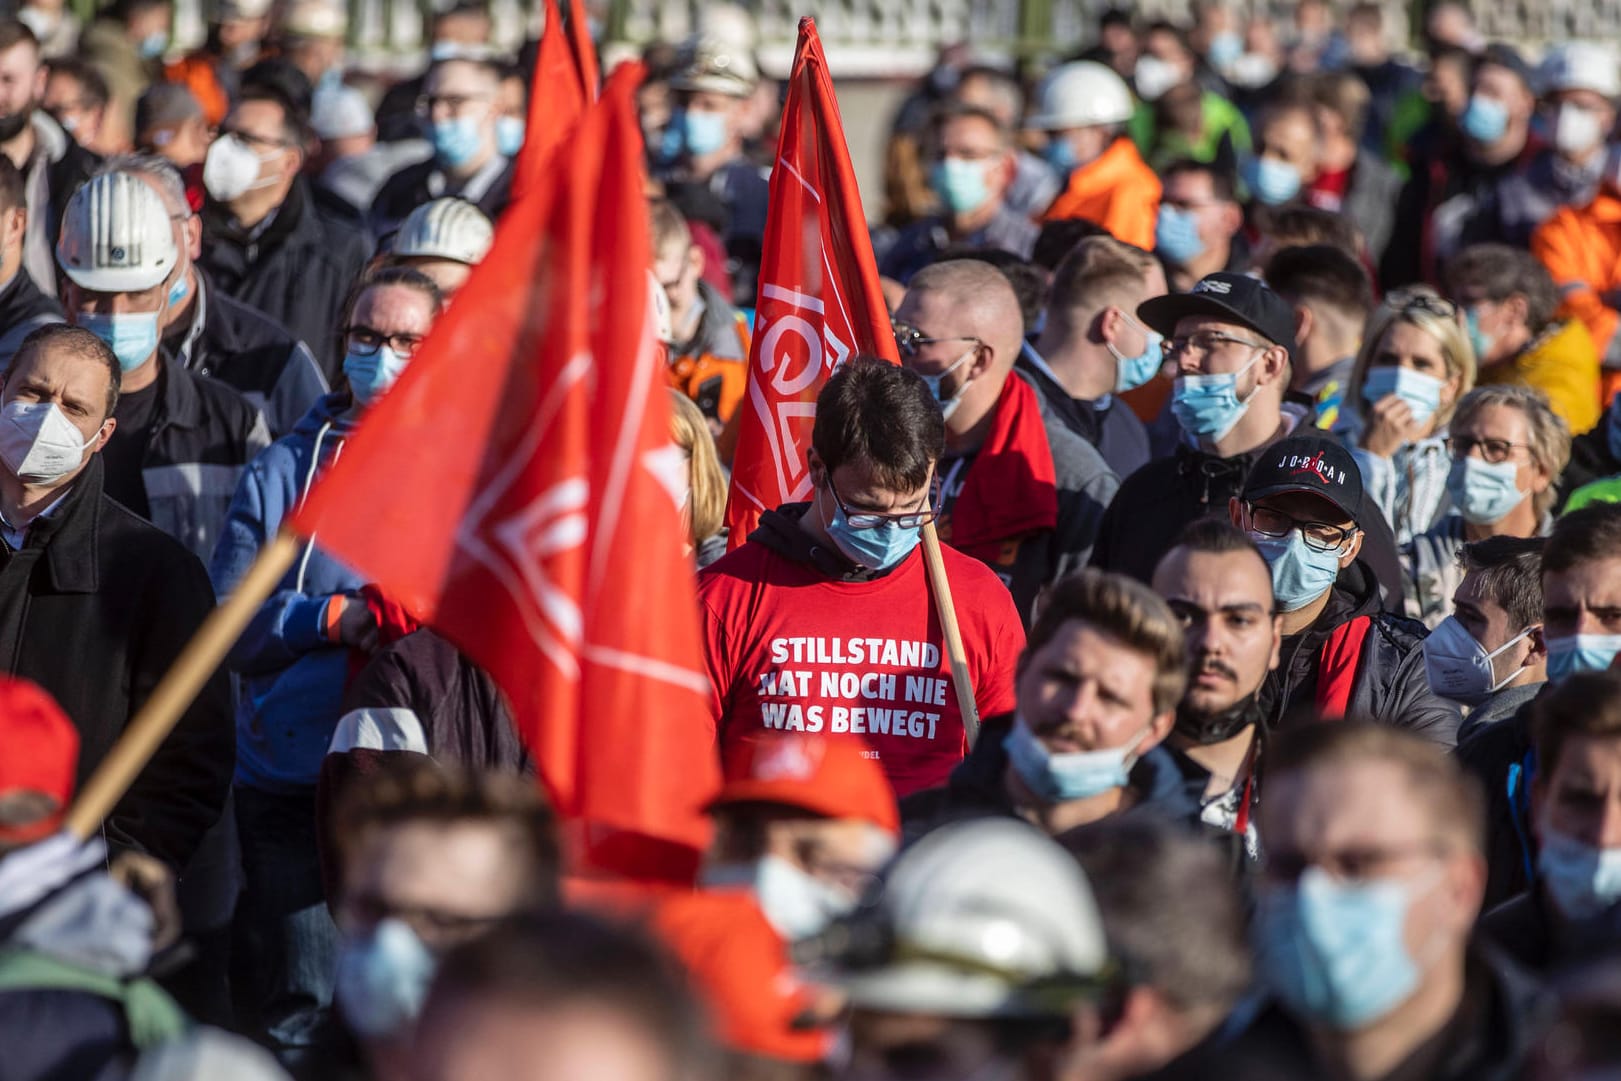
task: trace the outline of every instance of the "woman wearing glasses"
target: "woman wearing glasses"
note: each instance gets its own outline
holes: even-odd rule
[[[323,904],[315,832],[315,786],[340,710],[354,651],[369,653],[378,646],[379,622],[360,592],[367,581],[310,542],[252,620],[226,661],[238,677],[236,811],[241,843],[251,940],[257,945],[250,967],[261,979],[248,993],[269,1037],[279,1046],[299,1046],[330,999],[337,934]],[[218,597],[227,597],[316,480],[338,457],[360,417],[397,381],[441,311],[443,299],[433,281],[415,269],[396,267],[369,272],[349,294],[338,335],[347,387],[322,397],[292,432],[267,448],[244,470],[209,570]]]
[[[1342,428],[1361,469],[1369,498],[1379,507],[1402,545],[1434,525],[1450,508],[1445,483],[1452,462],[1445,445],[1449,422],[1458,400],[1475,386],[1475,358],[1455,305],[1425,288],[1392,293],[1370,319],[1351,377],[1351,412]]]

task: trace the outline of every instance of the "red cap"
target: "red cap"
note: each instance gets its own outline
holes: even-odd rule
[[[76,728],[50,695],[32,682],[0,675],[0,797],[23,791],[39,792],[55,800],[56,811],[42,821],[15,828],[0,827],[0,840],[27,843],[56,831],[73,795],[79,750],[79,738]]]
[[[706,1002],[720,1043],[735,1051],[781,1060],[808,1063],[826,1059],[832,1044],[832,1033],[825,1027],[809,1027],[804,1020],[816,1012],[817,992],[798,978],[790,964],[785,943],[765,918],[752,894],[744,891],[713,891],[674,896],[661,905],[653,922],[660,937],[687,969],[694,985]]]
[[[709,809],[740,803],[772,803],[800,809],[821,817],[865,820],[898,835],[899,817],[894,793],[873,752],[860,737],[768,732],[739,742],[727,756],[724,785]]]

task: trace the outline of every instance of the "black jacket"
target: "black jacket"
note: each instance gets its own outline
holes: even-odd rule
[[[175,333],[164,342],[184,367],[200,375],[211,376],[236,389],[252,404],[263,411],[273,439],[287,433],[331,387],[309,348],[267,315],[219,290],[200,269],[191,320],[174,328]]]
[[[1611,452],[1609,438],[1610,419],[1607,411],[1594,428],[1572,440],[1570,459],[1559,479],[1556,513],[1561,512],[1572,493],[1586,484],[1621,473],[1621,462]]]
[[[405,166],[387,179],[377,193],[371,208],[372,233],[380,237],[394,230],[416,208],[438,197],[459,194],[446,185],[439,163],[433,158]],[[508,160],[499,175],[479,197],[471,201],[493,221],[497,220],[510,201],[515,162]]]
[[[1171,456],[1156,459],[1124,479],[1101,522],[1090,562],[1093,567],[1119,572],[1148,584],[1159,559],[1172,547],[1181,531],[1193,521],[1210,516],[1228,520],[1230,499],[1236,496],[1261,450],[1222,459],[1180,442]],[[1380,583],[1386,606],[1400,611],[1403,579],[1394,536],[1382,515],[1370,512],[1364,525],[1364,543],[1359,559],[1371,569]]]
[[[1427,1081],[1517,1081],[1533,1047],[1551,1019],[1552,1002],[1530,976],[1486,946],[1472,948],[1466,965],[1464,997],[1455,1016],[1416,1053],[1417,1061],[1404,1061],[1387,1077],[1422,1077]],[[1328,1068],[1315,1057],[1306,1028],[1275,1003],[1260,1012],[1256,1019],[1229,1043],[1214,1050],[1210,1065],[1217,1071],[1192,1075],[1212,1077],[1317,1078],[1331,1076]]]
[[[107,488],[107,496],[129,507],[145,504],[150,522],[179,541],[201,561],[209,561],[220,536],[243,467],[272,442],[263,415],[234,389],[219,381],[191,373],[164,357],[160,376],[159,401],[144,445],[132,444],[116,430],[102,452],[118,477],[117,462],[135,458],[139,463],[142,490],[136,493]]]
[[[20,267],[12,280],[0,289],[0,372],[8,367],[15,352],[27,335],[42,326],[66,321],[63,309],[57,300],[41,291],[24,267]]]
[[[255,238],[232,222],[228,209],[210,199],[203,209],[204,239],[199,264],[219,290],[265,314],[311,348],[330,386],[336,383],[342,369],[337,341],[343,301],[370,257],[370,242],[363,233],[321,216],[313,209],[306,180],[297,178],[269,226]]]
[[[1382,611],[1375,582],[1360,562],[1354,562],[1339,575],[1325,610],[1309,629],[1283,639],[1279,666],[1265,680],[1258,698],[1270,729],[1314,718],[1321,652],[1333,631],[1357,617],[1368,616],[1371,620],[1353,683],[1346,715],[1402,728],[1449,749],[1454,746],[1461,719],[1458,705],[1437,695],[1429,688],[1421,644],[1427,632],[1422,624]]]
[[[1460,763],[1480,780],[1486,793],[1488,879],[1482,907],[1488,911],[1527,889],[1534,879],[1535,851],[1529,811],[1530,789],[1536,766],[1534,749],[1530,739],[1529,703],[1510,718],[1498,722],[1476,733],[1456,750]]]
[[[1111,396],[1101,408],[1098,402],[1074,399],[1052,376],[1027,343],[1016,362],[1015,369],[1035,388],[1043,403],[1043,412],[1092,445],[1118,477],[1127,477],[1149,462],[1152,458],[1147,430],[1139,419],[1118,397]]]
[[[102,494],[103,465],[94,455],[54,513],[33,523],[19,552],[0,545],[0,663],[7,672],[35,681],[56,698],[79,731],[81,744],[77,780],[81,786],[112,746],[214,606],[214,595],[202,564],[177,542]],[[106,832],[113,845],[144,850],[176,868],[184,867],[203,835],[220,816],[234,767],[235,736],[227,677],[221,668],[211,677],[106,822]]]
[[[1010,713],[984,719],[979,738],[963,762],[954,768],[945,785],[915,793],[900,802],[904,836],[910,841],[935,828],[963,818],[1018,815],[1004,783],[1009,757],[1002,744],[1014,720]],[[1145,754],[1132,768],[1128,782],[1139,798],[1125,814],[1156,814],[1165,819],[1198,828],[1202,786],[1197,789],[1183,777],[1166,748],[1157,747]]]

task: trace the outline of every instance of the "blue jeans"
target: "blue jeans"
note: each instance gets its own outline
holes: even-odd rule
[[[315,1042],[331,1002],[339,936],[325,904],[318,854],[314,790],[287,796],[238,785],[234,792],[243,871],[243,891],[237,919],[242,963],[237,972],[243,1027],[288,1062],[294,1062]]]

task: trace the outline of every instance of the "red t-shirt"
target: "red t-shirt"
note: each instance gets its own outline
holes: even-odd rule
[[[699,599],[714,714],[723,747],[761,729],[863,734],[899,797],[942,783],[966,752],[966,741],[920,546],[891,573],[868,582],[833,581],[809,564],[792,561],[751,540],[705,570],[699,578]],[[1025,636],[1009,591],[988,567],[949,548],[942,549],[979,714],[987,717],[1014,709],[1014,670]]]

